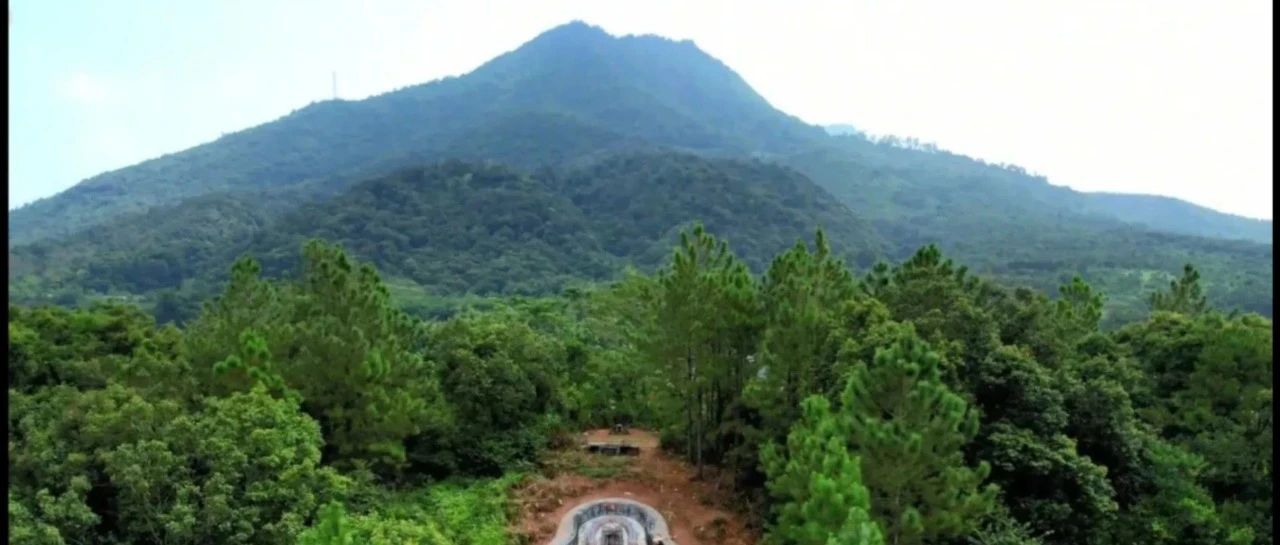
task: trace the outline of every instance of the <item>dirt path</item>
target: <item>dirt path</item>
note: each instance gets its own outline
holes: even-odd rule
[[[583,502],[610,497],[622,497],[643,502],[655,508],[666,518],[672,537],[680,545],[754,545],[758,537],[748,530],[739,516],[721,505],[729,494],[706,481],[694,480],[694,471],[686,464],[659,451],[657,437],[651,432],[633,429],[628,435],[610,435],[607,430],[593,430],[580,435],[583,442],[624,442],[641,447],[640,455],[632,457],[611,457],[582,453],[579,445],[553,454],[547,465],[548,476],[534,479],[516,491],[515,497],[520,507],[518,531],[526,536],[528,545],[544,545],[554,534],[561,518],[572,509]]]

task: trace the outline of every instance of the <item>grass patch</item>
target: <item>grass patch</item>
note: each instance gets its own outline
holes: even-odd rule
[[[376,491],[384,499],[364,513],[348,513],[343,505],[331,504],[321,510],[316,524],[301,535],[297,545],[335,545],[355,543],[374,545],[506,545],[512,542],[509,527],[511,505],[509,494],[513,486],[523,479],[523,475],[511,474],[498,479],[463,481],[448,481],[409,491]]]
[[[567,473],[576,474],[595,479],[608,479],[630,475],[633,470],[630,457],[593,454],[574,449],[562,449],[550,453],[543,459],[541,467],[544,474],[550,478]]]

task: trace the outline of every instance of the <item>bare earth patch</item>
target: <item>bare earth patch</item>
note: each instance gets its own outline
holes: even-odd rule
[[[721,504],[729,495],[709,480],[694,480],[694,470],[681,460],[674,459],[659,450],[657,436],[649,431],[633,429],[627,435],[610,435],[608,430],[592,430],[581,434],[581,443],[553,453],[544,463],[544,476],[532,478],[513,493],[519,510],[517,532],[528,545],[544,545],[555,533],[561,518],[576,506],[584,502],[611,497],[623,497],[643,502],[657,509],[667,520],[673,539],[681,545],[754,545],[759,538],[738,515]],[[582,452],[581,445],[589,442],[623,442],[641,447],[639,456],[607,456]]]

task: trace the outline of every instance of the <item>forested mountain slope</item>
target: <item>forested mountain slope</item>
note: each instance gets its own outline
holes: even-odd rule
[[[9,295],[14,300],[37,300],[54,292],[75,294],[65,289],[70,286],[91,292],[123,291],[142,294],[158,288],[175,286],[215,267],[225,268],[227,255],[245,246],[270,223],[274,209],[285,205],[260,196],[215,194],[190,199],[179,204],[130,214],[92,230],[54,241],[42,241],[12,248],[9,254]]]
[[[873,140],[856,133],[832,138],[830,144],[787,157],[784,162],[805,173],[849,206],[858,216],[867,218],[894,252],[893,259],[902,259],[924,245],[935,244],[966,262],[975,271],[1015,285],[1027,285],[1049,292],[1073,274],[1080,274],[1109,294],[1110,324],[1140,317],[1146,292],[1163,287],[1181,268],[1180,263],[1194,262],[1204,270],[1212,299],[1225,308],[1238,308],[1271,315],[1272,245],[1163,232],[1124,221],[1100,211],[1091,195],[1051,184],[1016,167],[992,165],[937,149],[904,147],[900,142]]]
[[[951,152],[909,138],[871,137],[848,124],[826,126],[830,139],[785,159],[846,199],[851,207],[894,220],[903,214],[929,212],[938,215],[942,221],[952,221],[973,214],[970,203],[952,201],[981,200],[975,206],[982,208],[979,215],[1012,214],[1012,220],[1069,219],[1076,223],[1112,226],[1121,223],[1156,231],[1214,238],[1235,239],[1272,244],[1271,222],[1223,213],[1173,198],[1153,195],[1083,192],[1050,183],[1042,176],[1031,174],[1019,166],[993,164]],[[864,194],[870,187],[889,191],[885,195]]]
[[[132,211],[208,193],[287,186],[319,178],[345,183],[389,165],[401,167],[443,158],[498,159],[530,167],[626,142],[646,142],[711,152],[741,153],[790,147],[823,133],[773,109],[735,73],[688,42],[675,42],[655,37],[615,38],[583,23],[571,23],[545,32],[517,50],[498,57],[466,75],[405,88],[359,101],[329,101],[313,104],[273,122],[234,133],[207,144],[90,178],[65,192],[10,212],[10,240],[22,242],[68,233]]]
[[[302,243],[316,237],[335,241],[388,273],[437,294],[549,293],[574,280],[602,280],[613,276],[629,265],[653,271],[676,241],[676,232],[696,219],[734,235],[735,249],[754,270],[763,270],[770,258],[821,227],[837,238],[836,252],[867,267],[883,250],[869,227],[806,177],[790,169],[757,161],[709,159],[677,151],[621,154],[581,168],[561,172],[546,168],[532,175],[503,165],[454,161],[400,171],[356,184],[344,193],[318,204],[296,207],[273,223],[263,219],[265,211],[277,209],[273,200],[240,200],[222,195],[203,197],[180,205],[139,214],[95,232],[60,241],[31,243],[11,251],[10,296],[23,300],[39,300],[40,291],[75,287],[98,291],[119,290],[138,293],[183,286],[184,280],[195,279],[203,286],[215,286],[235,258],[246,251],[260,258],[270,274],[292,269]]]
[[[733,245],[754,270],[762,270],[772,257],[820,227],[840,236],[836,251],[848,257],[861,257],[867,265],[880,251],[867,227],[810,181],[794,171],[759,163],[706,159],[679,153],[622,155],[560,176],[548,170],[532,177],[499,165],[477,165],[454,162],[406,171],[358,185],[347,194],[318,206],[300,209],[256,242],[249,250],[263,259],[268,271],[291,269],[299,247],[312,236],[334,241],[396,277],[407,278],[437,293],[548,293],[575,279],[605,280],[629,265],[653,271],[676,240],[676,232],[698,218],[711,227],[734,233]]]
[[[1273,243],[1272,222],[1221,213],[1174,198],[1158,196],[1110,193],[1084,193],[1088,200],[1087,206],[1093,210],[1162,231],[1220,238],[1246,240],[1269,244]]]

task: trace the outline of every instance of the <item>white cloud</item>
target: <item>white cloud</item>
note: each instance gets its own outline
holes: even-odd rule
[[[216,85],[220,95],[223,99],[237,100],[252,99],[255,88],[254,82],[250,76],[242,71],[223,72],[218,78]]]
[[[58,93],[70,100],[87,105],[99,105],[108,101],[112,95],[108,85],[101,79],[84,72],[77,72],[63,80],[58,87]]]
[[[109,165],[121,162],[125,164],[141,161],[147,158],[130,131],[126,127],[110,126],[95,128],[85,134],[83,142],[86,156],[100,158],[101,165]],[[99,170],[105,170],[112,167],[104,166]]]

